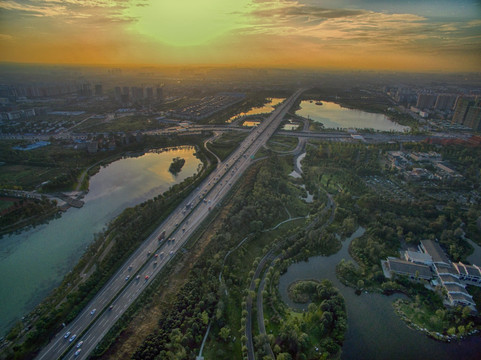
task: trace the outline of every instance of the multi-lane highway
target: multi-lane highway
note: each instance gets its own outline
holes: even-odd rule
[[[78,316],[53,338],[36,358],[40,360],[64,358],[85,359],[125,311],[137,298],[164,266],[182,247],[198,226],[208,215],[212,207],[217,205],[249,166],[255,154],[268,140],[276,130],[288,110],[303,91],[299,90],[276,108],[271,115],[249,134],[233,153],[210,174],[198,188],[194,190],[145,242],[139,247]],[[165,240],[159,242],[158,237],[165,231]]]

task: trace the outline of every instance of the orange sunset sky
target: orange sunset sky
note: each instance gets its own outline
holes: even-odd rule
[[[0,0],[0,61],[30,63],[145,65],[221,65],[303,67],[316,68],[397,70],[416,71],[481,71],[481,2],[470,0],[419,0],[415,1],[361,0],[298,0],[100,0]]]

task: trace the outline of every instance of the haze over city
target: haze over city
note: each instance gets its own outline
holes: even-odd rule
[[[117,0],[96,0],[88,1],[66,0],[8,0],[0,2],[0,61],[28,63],[150,65],[170,66],[175,65],[201,65],[351,69],[411,71],[479,71],[481,62],[481,6],[479,1],[471,0],[412,1],[338,0],[315,1],[311,0],[179,0],[175,1]]]

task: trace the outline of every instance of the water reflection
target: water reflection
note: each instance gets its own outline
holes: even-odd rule
[[[89,193],[84,197],[85,205],[79,209],[71,208],[59,218],[21,233],[3,237],[0,241],[0,297],[1,301],[0,312],[0,336],[17,320],[30,311],[56,286],[60,283],[65,274],[71,270],[92,240],[94,234],[100,231],[126,208],[131,207],[156,196],[167,190],[172,186],[195,174],[202,163],[195,156],[195,149],[189,146],[150,152],[134,157],[126,157],[101,168],[99,172],[90,179]],[[181,172],[174,176],[168,170],[173,157],[183,157],[186,161]]]
[[[228,123],[232,123],[233,121],[245,116],[263,114],[272,112],[277,105],[281,103],[286,99],[284,98],[267,98],[268,103],[260,107],[255,107],[246,112],[243,112],[239,114],[235,115],[226,121]]]
[[[296,263],[290,266],[287,272],[280,277],[279,288],[281,297],[290,307],[300,310],[307,308],[306,304],[296,304],[288,298],[287,288],[293,281],[312,279],[316,280],[329,279],[339,289],[345,300],[348,314],[348,329],[342,350],[342,359],[400,359],[436,359],[447,360],[455,358],[464,359],[478,359],[481,352],[481,337],[477,336],[471,337],[463,341],[449,344],[434,340],[417,331],[410,329],[393,311],[392,302],[402,295],[397,295],[388,297],[380,294],[368,294],[364,293],[360,296],[356,295],[353,289],[345,286],[337,279],[335,268],[341,259],[352,260],[348,252],[350,242],[364,233],[364,229],[360,228],[349,238],[345,240],[340,251],[330,257],[318,256],[312,257],[306,262]]]
[[[296,114],[306,118],[309,118],[315,122],[322,123],[324,128],[335,129],[339,128],[343,129],[356,128],[360,129],[364,128],[382,131],[409,131],[409,127],[400,125],[392,121],[382,114],[363,112],[365,111],[344,108],[335,103],[329,102],[323,102],[321,107],[314,102],[304,100],[300,104],[300,109],[296,111]]]

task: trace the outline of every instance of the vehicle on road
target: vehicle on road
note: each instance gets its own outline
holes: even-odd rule
[[[138,281],[140,279],[140,275],[137,275],[136,278]]]
[[[128,269],[129,271],[132,270],[133,266],[132,264],[130,265],[129,265]]]
[[[130,277],[130,275],[127,275],[125,279],[125,281],[128,281]]]
[[[71,332],[69,331],[65,333],[64,338],[66,339],[70,336]]]
[[[149,276],[147,274],[145,277],[146,282],[149,278]]]
[[[75,346],[78,348],[80,348],[82,346],[83,342],[84,341],[79,341],[81,342],[77,342],[79,343]]]
[[[162,231],[158,238],[158,241],[161,241],[165,239],[165,231],[166,230]]]
[[[112,310],[113,309],[113,305],[110,305],[109,308],[109,310]]]
[[[159,255],[157,253],[153,256],[156,258],[158,258]]]
[[[96,309],[94,309],[89,313],[92,315],[94,315],[96,311]]]
[[[75,353],[74,356],[78,356],[80,354],[81,350],[82,349],[78,349]]]
[[[75,340],[76,336],[76,334],[72,335],[72,336],[69,340],[69,342],[73,342]]]

